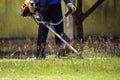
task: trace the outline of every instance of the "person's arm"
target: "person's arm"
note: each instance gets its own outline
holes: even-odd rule
[[[64,0],[66,4],[71,3],[71,0]]]
[[[34,13],[36,8],[36,3],[39,1],[37,0],[30,0],[30,3],[29,8],[32,13]]]
[[[72,10],[72,12],[75,12],[76,8],[72,3],[71,0],[64,0],[68,8]]]

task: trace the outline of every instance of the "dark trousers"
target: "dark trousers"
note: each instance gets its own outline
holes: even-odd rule
[[[61,5],[59,2],[58,4],[50,5],[46,6],[48,7],[47,10],[46,10],[42,13],[44,21],[56,23],[60,21],[62,18],[62,12]],[[44,55],[44,48],[46,44],[46,41],[48,33],[48,29],[44,26],[40,24],[39,25],[38,33],[37,46],[37,50],[36,57],[40,55],[38,54],[42,54],[43,57]],[[63,21],[62,23],[56,26],[54,26],[55,31],[60,35],[64,32],[63,27]],[[60,46],[61,45],[61,41],[56,35],[55,37],[55,41],[57,46]]]

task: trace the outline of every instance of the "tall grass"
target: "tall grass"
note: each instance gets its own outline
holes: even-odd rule
[[[84,43],[80,42],[71,42],[71,44],[74,48],[82,53],[83,57],[88,58],[101,58],[105,57],[103,58],[109,57],[107,58],[114,57],[120,57],[120,37],[114,37],[110,34],[111,35],[103,35],[105,36],[99,35],[95,35],[89,36],[86,38]],[[23,58],[34,57],[34,55],[36,48],[36,39],[33,39],[27,38],[25,39],[16,39],[0,40],[0,57],[15,58]],[[47,42],[45,53],[47,53],[46,55],[56,54],[57,49],[55,43],[53,39],[48,39]],[[72,51],[68,49],[65,49],[61,51],[61,54],[66,54],[72,56],[76,55],[72,52]]]

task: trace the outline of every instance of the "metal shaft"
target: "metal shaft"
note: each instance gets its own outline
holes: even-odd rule
[[[61,40],[72,50],[78,55],[80,55],[78,51],[74,48],[65,40],[56,32],[48,25],[46,24],[44,25],[52,32]]]
[[[78,55],[80,55],[80,53],[74,48],[65,40],[56,32],[51,28],[52,27],[48,25],[54,25],[52,26],[57,25],[58,25],[69,15],[72,11],[73,10],[69,10],[63,17],[63,19],[62,19],[57,23],[49,23],[42,21],[40,21],[36,20],[36,16],[34,14],[33,16],[34,20],[38,23],[36,24],[42,24],[46,27],[52,32],[54,33],[52,34],[54,34],[62,41],[72,50]]]

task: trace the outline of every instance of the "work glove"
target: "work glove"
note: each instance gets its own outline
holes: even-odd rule
[[[42,14],[37,11],[35,13],[35,18],[37,22],[42,21],[43,21],[43,17]]]
[[[35,17],[38,22],[42,20],[41,19],[39,16],[37,16]]]
[[[72,13],[76,11],[76,7],[71,3],[68,3],[67,5],[68,9],[72,10]]]

